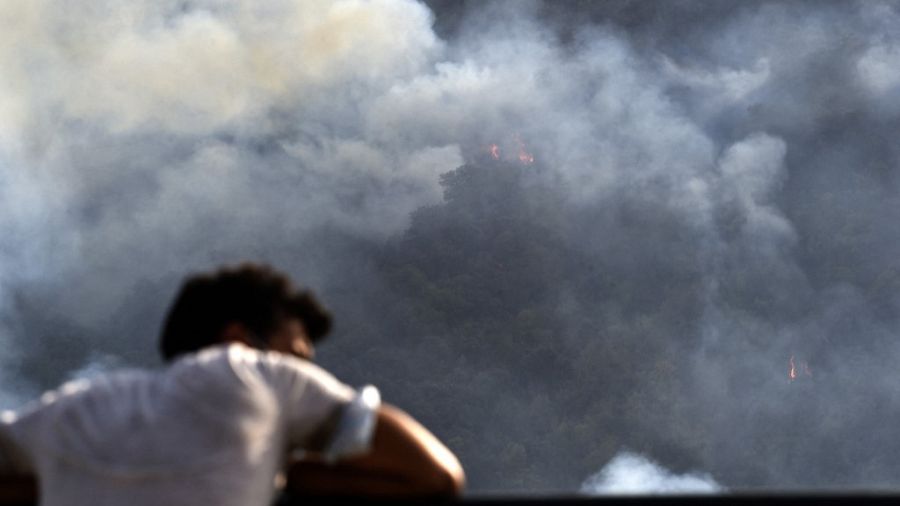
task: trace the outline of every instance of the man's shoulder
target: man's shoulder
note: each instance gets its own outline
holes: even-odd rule
[[[170,369],[171,373],[176,376],[193,375],[203,369],[214,376],[222,374],[248,381],[259,380],[282,385],[308,381],[332,383],[340,383],[333,375],[321,367],[309,361],[276,351],[263,351],[238,343],[230,343],[206,348],[198,352],[179,359]]]
[[[157,375],[153,371],[135,370],[121,370],[97,375],[93,377],[71,380],[52,390],[46,392],[39,397],[14,411],[5,411],[0,418],[0,424],[7,435],[26,447],[31,447],[38,444],[60,454],[66,453],[71,441],[87,439],[85,435],[103,432],[89,429],[103,426],[108,421],[125,417],[125,413],[136,403],[149,397],[145,393],[153,390]]]
[[[132,389],[140,385],[154,381],[157,376],[156,372],[140,369],[122,369],[92,376],[72,379],[51,390],[44,392],[40,397],[19,409],[20,413],[29,411],[39,408],[46,408],[52,406],[60,407],[70,402],[83,402],[78,399],[88,396],[104,396],[122,389]],[[10,412],[6,412],[6,420],[11,421]]]
[[[241,369],[246,368],[257,369],[271,367],[292,367],[297,364],[292,364],[291,358],[280,353],[263,351],[238,343],[228,343],[205,348],[195,353],[186,355],[173,364],[170,370],[189,369]]]

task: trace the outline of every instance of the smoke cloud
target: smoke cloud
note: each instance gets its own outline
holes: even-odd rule
[[[888,1],[558,2],[459,2],[398,0],[272,1],[262,5],[248,0],[15,2],[0,1],[0,300],[0,407],[7,407],[101,362],[154,366],[156,332],[169,300],[185,274],[244,259],[272,262],[325,295],[343,323],[322,360],[350,381],[384,383],[387,393],[429,423],[464,457],[475,490],[572,489],[626,445],[672,469],[706,469],[727,487],[897,486],[900,435],[884,421],[898,418],[896,358],[900,311],[898,147],[893,136],[900,112],[900,9]],[[520,141],[536,159],[528,167],[506,158],[473,189],[464,185],[473,171],[440,178],[461,166],[489,166],[488,145],[513,153]],[[636,456],[614,459],[605,477],[621,467],[644,467]],[[808,364],[810,375],[789,379],[791,356]],[[539,328],[542,336],[501,343],[502,331],[530,337]],[[476,347],[499,341],[493,356]]]
[[[52,2],[0,4],[4,21],[0,59],[5,70],[0,82],[0,193],[4,245],[0,282],[7,348],[32,356],[42,350],[94,339],[119,341],[94,344],[146,362],[155,332],[155,321],[110,323],[120,305],[160,316],[173,283],[188,271],[245,258],[269,260],[285,245],[294,256],[308,231],[330,226],[371,238],[401,230],[413,209],[441,198],[436,175],[463,163],[459,147],[452,141],[409,144],[379,141],[371,110],[397,83],[415,79],[442,51],[442,42],[432,33],[430,11],[415,2],[274,2],[261,7],[249,2],[111,2],[101,4],[75,3],[62,8]],[[69,349],[43,358],[42,370],[77,367],[80,353]],[[53,343],[34,343],[34,333],[57,335]],[[15,329],[25,319],[45,329]],[[23,363],[13,350],[7,357],[11,364]],[[166,291],[153,290],[158,281]]]
[[[588,478],[581,486],[581,493],[593,495],[637,495],[718,493],[723,491],[722,487],[707,475],[692,473],[677,475],[663,468],[654,462],[642,456],[628,452],[624,452],[619,454],[598,473]]]

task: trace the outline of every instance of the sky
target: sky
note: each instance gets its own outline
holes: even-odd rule
[[[574,247],[651,298],[661,288],[651,271],[684,274],[700,309],[689,315],[690,390],[715,427],[711,440],[721,454],[700,462],[722,487],[819,485],[897,487],[900,463],[893,458],[900,434],[886,423],[900,413],[897,333],[900,328],[900,245],[897,129],[900,112],[900,3],[887,1],[614,1],[602,2],[351,0],[253,2],[249,0],[29,1],[0,0],[0,351],[1,405],[12,407],[71,376],[102,367],[156,364],[154,339],[169,299],[185,274],[249,258],[281,266],[313,289],[331,286],[346,253],[315,242],[322,229],[377,243],[407,231],[414,210],[443,203],[439,175],[482,158],[493,143],[514,163],[520,144],[563,184],[567,203],[586,217],[565,230]],[[808,424],[813,436],[775,462],[756,463],[751,477],[737,471],[770,428],[754,416],[795,429]]]

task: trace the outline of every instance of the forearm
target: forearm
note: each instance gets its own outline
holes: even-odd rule
[[[384,404],[378,412],[371,448],[366,454],[344,459],[332,464],[311,460],[296,461],[289,469],[289,488],[302,493],[375,496],[454,496],[460,493],[464,485],[464,474],[456,457],[426,429],[403,411]]]
[[[403,475],[384,470],[375,470],[347,463],[329,464],[322,462],[296,461],[288,469],[288,490],[291,494],[299,496],[389,497],[393,498],[414,497],[452,497],[449,486],[442,492],[432,485],[420,482]]]

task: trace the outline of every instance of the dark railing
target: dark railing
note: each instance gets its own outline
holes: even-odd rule
[[[454,505],[465,506],[549,506],[553,505],[568,506],[678,506],[685,505],[708,506],[775,506],[859,504],[863,506],[900,505],[900,494],[894,493],[857,491],[845,492],[735,492],[713,495],[616,496],[591,497],[587,496],[541,495],[466,495],[460,498],[379,499],[355,497],[318,497],[285,495],[276,502],[276,506],[320,506],[335,504],[359,505],[440,506]],[[12,478],[0,476],[0,506],[36,506],[36,489],[34,481],[27,478]]]
[[[461,506],[549,506],[553,505],[566,506],[677,506],[686,505],[709,506],[751,506],[774,505],[778,506],[809,505],[821,505],[828,506],[848,504],[855,504],[875,506],[888,505],[900,505],[900,495],[892,494],[865,493],[734,493],[717,495],[618,496],[593,497],[577,496],[482,496],[473,495],[454,500],[439,499],[409,500],[377,500],[358,498],[286,498],[279,506],[299,505],[308,506],[318,506],[327,504],[382,505],[429,506],[457,504]]]

